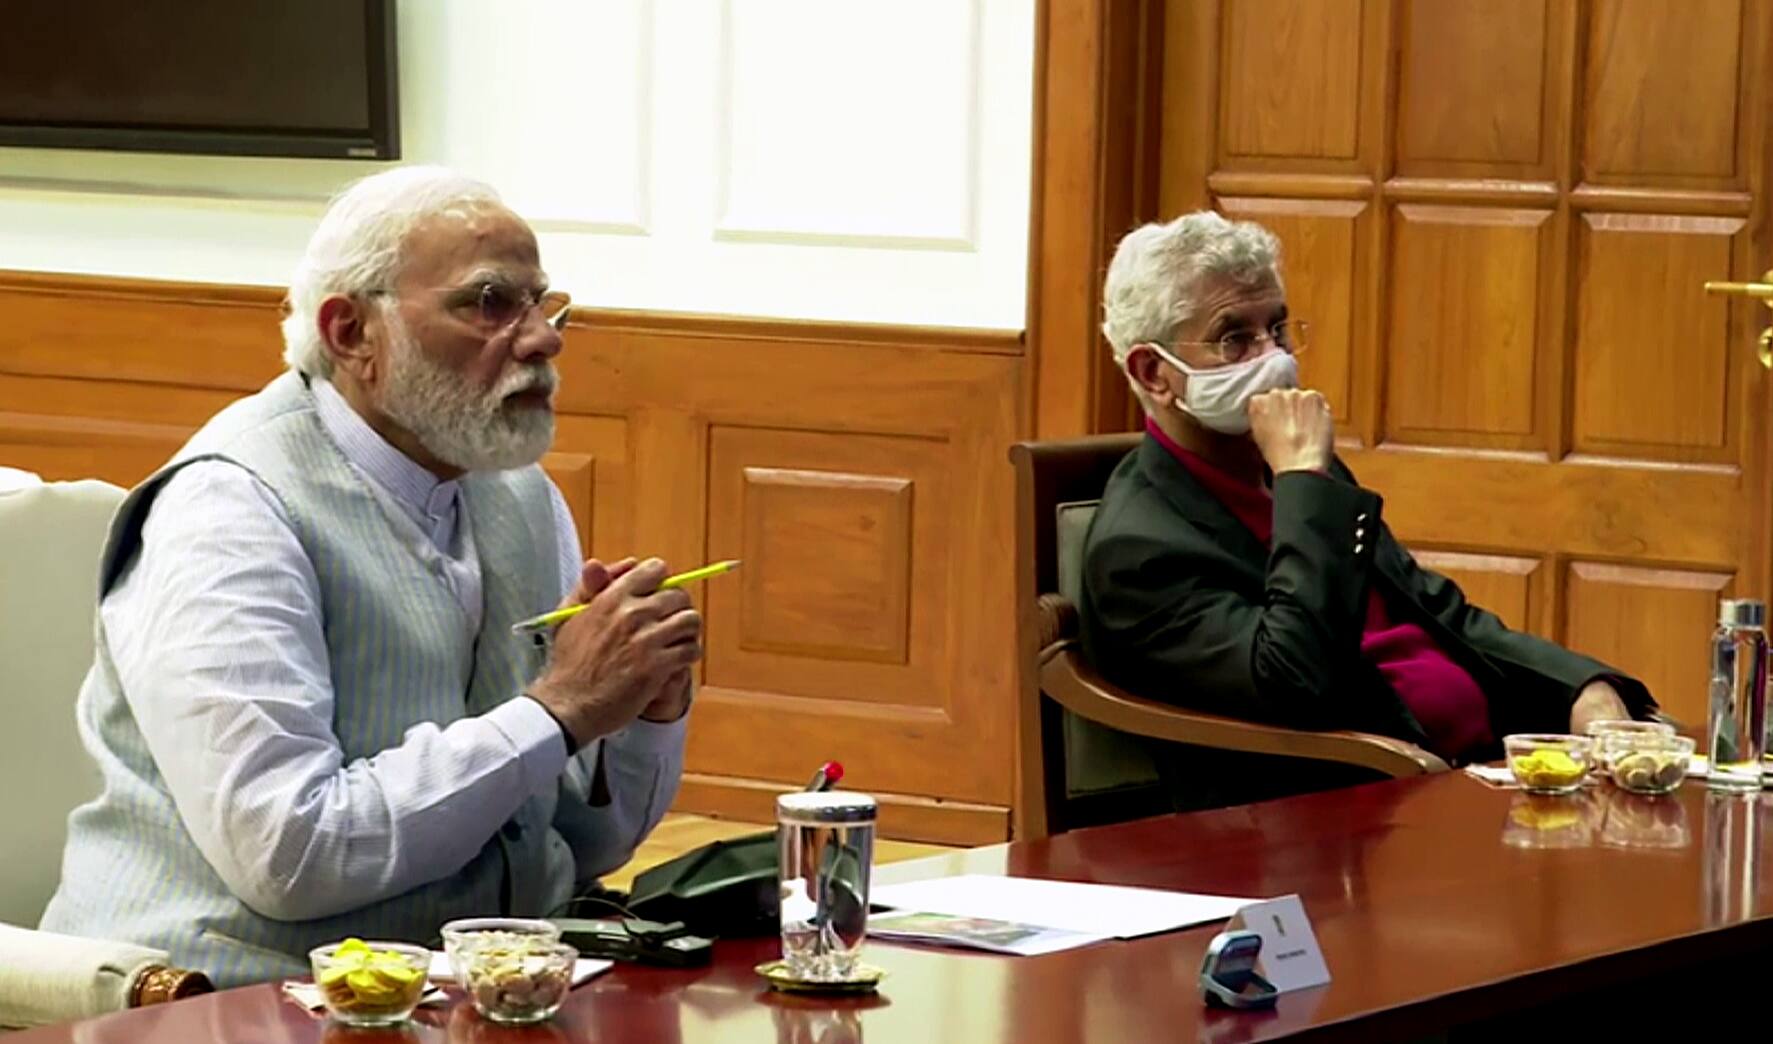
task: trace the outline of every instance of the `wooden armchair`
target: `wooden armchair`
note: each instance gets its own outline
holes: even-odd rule
[[[1195,712],[1128,692],[1105,680],[1083,658],[1079,644],[1077,608],[1083,538],[1110,473],[1143,436],[1119,434],[1060,441],[1017,443],[1009,453],[1017,472],[1016,585],[1018,612],[1019,735],[1015,827],[1017,838],[1038,838],[1079,826],[1078,807],[1123,799],[1134,814],[1149,810],[1158,779],[1147,748],[1134,737],[1148,737],[1200,747],[1317,760],[1367,768],[1395,778],[1444,771],[1449,767],[1440,758],[1403,740],[1352,731],[1308,732]]]

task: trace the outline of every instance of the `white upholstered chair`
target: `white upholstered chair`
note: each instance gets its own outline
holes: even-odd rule
[[[4,859],[0,859],[0,1028],[60,1021],[180,997],[210,989],[205,977],[169,968],[163,952],[116,942],[72,938],[33,930],[57,883],[69,811],[98,792],[98,772],[80,744],[75,723],[76,694],[92,659],[98,564],[111,518],[125,492],[105,482],[12,483],[0,489],[0,792],[9,795]]]
[[[0,494],[18,489],[42,485],[42,479],[34,473],[4,466],[0,466]]]
[[[81,681],[91,663],[98,564],[110,519],[125,491],[101,481],[47,482],[0,493],[0,708],[0,791],[11,795],[7,820],[9,858],[0,861],[0,922],[34,928],[57,882],[68,814],[77,805],[98,793],[97,769],[81,747],[75,727],[75,700]]]

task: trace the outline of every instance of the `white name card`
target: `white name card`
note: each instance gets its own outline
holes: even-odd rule
[[[1229,927],[1240,927],[1261,935],[1262,947],[1258,960],[1259,973],[1281,992],[1324,985],[1331,981],[1331,976],[1300,897],[1296,894],[1242,906]]]

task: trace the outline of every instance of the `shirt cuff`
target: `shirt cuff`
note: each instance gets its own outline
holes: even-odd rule
[[[518,755],[527,792],[535,793],[557,780],[566,767],[567,756],[560,727],[553,715],[536,700],[526,695],[506,701],[484,715],[482,719],[497,728],[511,743]]]
[[[613,743],[626,753],[641,755],[664,756],[676,753],[682,749],[686,737],[689,714],[686,713],[673,722],[653,722],[638,718],[623,728],[605,738],[605,743]]]

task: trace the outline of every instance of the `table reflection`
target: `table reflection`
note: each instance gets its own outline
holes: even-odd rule
[[[1502,835],[1503,843],[1513,847],[1538,849],[1587,847],[1593,843],[1597,824],[1601,817],[1601,804],[1590,789],[1567,795],[1548,795],[1519,792],[1513,794],[1505,816]]]
[[[1758,793],[1742,794],[1707,791],[1704,813],[1703,886],[1706,925],[1714,927],[1738,923],[1754,917],[1759,879],[1758,866],[1760,842],[1760,798]]]
[[[879,993],[838,998],[767,991],[757,996],[758,1002],[769,1008],[778,1044],[861,1044],[864,1038],[862,1012],[888,1007],[891,1001]]]
[[[411,1024],[394,1027],[358,1027],[346,1025],[331,1019],[325,1019],[320,1037],[321,1044],[419,1044],[423,1039],[418,1026]]]
[[[1536,849],[1581,848],[1596,846],[1623,849],[1678,850],[1690,847],[1692,840],[1686,803],[1678,793],[1666,795],[1643,795],[1604,785],[1567,795],[1513,794],[1505,816],[1502,839],[1507,846]]]
[[[860,1013],[853,1009],[830,1009],[816,1010],[775,1007],[771,1012],[778,1044],[860,1044],[864,1040]]]
[[[551,1021],[522,1026],[502,1026],[480,1016],[471,1003],[465,999],[454,1006],[447,1024],[447,1039],[450,1044],[566,1044],[573,1039],[561,1026]]]
[[[1685,849],[1691,842],[1686,804],[1675,795],[1643,795],[1609,787],[1603,793],[1599,839],[1602,846],[1630,849]]]

